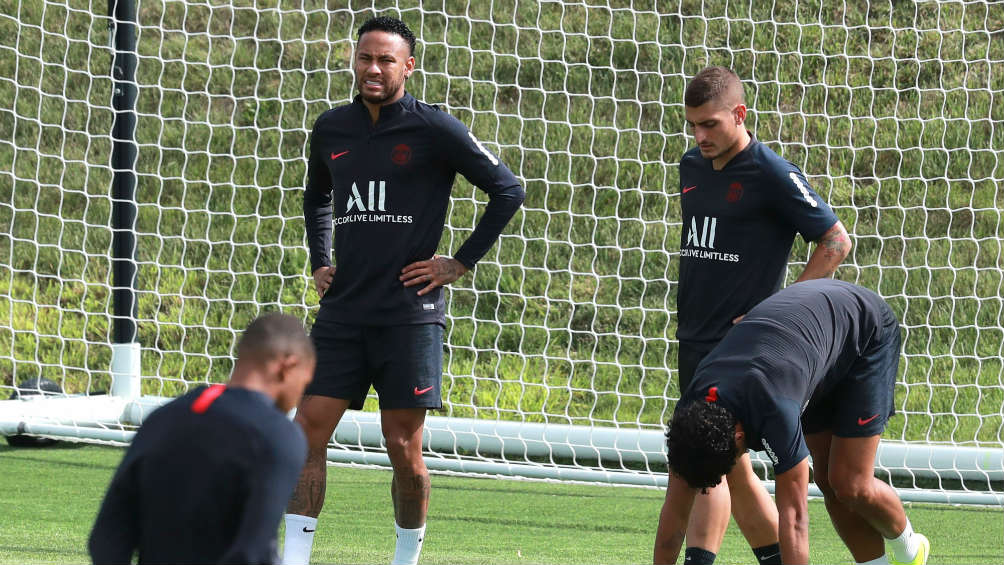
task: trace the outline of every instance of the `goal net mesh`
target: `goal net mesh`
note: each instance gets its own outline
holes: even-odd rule
[[[418,99],[445,107],[503,159],[524,183],[528,198],[494,249],[448,292],[443,417],[660,431],[679,395],[675,372],[676,288],[680,231],[678,160],[694,141],[686,134],[682,96],[687,79],[709,63],[732,67],[743,79],[755,137],[801,168],[816,191],[830,203],[851,234],[854,248],[836,276],[877,290],[901,317],[906,336],[893,418],[884,438],[915,444],[1002,448],[1002,236],[1004,124],[1004,5],[979,2],[701,1],[582,2],[475,0],[324,3],[320,2],[139,0],[137,87],[137,318],[144,395],[172,397],[199,383],[225,381],[233,365],[234,342],[251,318],[278,309],[312,322],[318,302],[311,283],[301,208],[309,130],[321,111],[350,101],[355,92],[351,62],[356,29],[371,15],[399,16],[415,30],[417,70],[406,86]],[[0,396],[36,376],[55,381],[69,394],[97,395],[109,389],[111,377],[112,47],[106,3],[92,0],[12,0],[0,14]],[[458,177],[440,250],[448,255],[470,234],[487,199]],[[659,465],[551,456],[522,458],[521,463],[657,474]],[[787,280],[799,274],[811,248],[797,239]],[[435,457],[485,457],[459,448]],[[990,480],[979,488],[1002,490]]]

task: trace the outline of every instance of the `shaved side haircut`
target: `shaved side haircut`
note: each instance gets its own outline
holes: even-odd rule
[[[736,73],[727,68],[719,66],[711,66],[703,69],[691,80],[686,89],[684,99],[686,106],[695,108],[711,101],[719,101],[730,107],[740,104],[745,104],[743,88],[741,81]]]
[[[300,425],[286,417],[309,381],[315,361],[314,350],[299,318],[272,312],[256,319],[247,327],[237,346],[238,357],[228,383],[200,385],[150,413],[133,439],[108,488],[89,537],[88,549],[93,563],[132,563],[138,553],[138,563],[279,563],[277,534],[285,505],[293,493],[307,457],[307,441]]]
[[[300,320],[292,316],[279,313],[270,313],[262,316],[252,322],[245,331],[237,346],[238,359],[256,363],[264,363],[288,355],[295,355],[305,359],[314,359],[316,354],[312,342],[306,333]]]
[[[357,35],[357,40],[361,38],[363,34],[372,31],[383,31],[388,33],[397,34],[405,40],[409,46],[410,55],[414,55],[414,51],[416,43],[416,37],[407,25],[402,21],[393,17],[383,16],[368,19],[359,29]]]

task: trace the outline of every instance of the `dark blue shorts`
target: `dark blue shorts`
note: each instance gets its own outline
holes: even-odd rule
[[[802,416],[803,433],[808,434],[829,430],[837,437],[868,437],[882,434],[890,417],[895,414],[894,393],[901,350],[901,337],[899,324],[891,310],[884,310],[883,327],[878,336],[850,368],[845,378],[828,394],[818,401],[807,406]]]
[[[678,347],[677,365],[678,371],[679,388],[681,397],[691,382],[698,366],[711,350],[709,347],[696,347],[685,342],[679,342]]]
[[[443,350],[443,327],[437,324],[390,326],[367,326],[349,325],[326,321],[317,321],[310,332],[317,352],[317,363],[313,379],[304,394],[323,396],[350,400],[350,409],[361,409],[371,386],[377,391],[380,409],[424,408],[437,409],[442,407],[441,390]]]

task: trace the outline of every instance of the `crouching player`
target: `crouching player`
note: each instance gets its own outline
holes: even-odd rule
[[[277,529],[285,506],[293,490],[307,455],[306,439],[300,427],[284,415],[296,405],[313,375],[317,356],[300,320],[284,314],[267,314],[250,323],[239,342],[237,359],[229,383],[198,388],[155,410],[138,431],[113,478],[100,509],[88,543],[93,563],[130,563],[137,552],[139,563],[235,563],[252,564],[277,562]]]
[[[667,434],[669,485],[659,521],[654,550],[654,563],[672,563],[677,559],[695,497],[700,491],[715,486],[747,449],[764,450],[774,465],[781,554],[784,563],[808,563],[808,454],[813,456],[815,481],[823,494],[832,523],[857,563],[925,564],[930,544],[923,535],[914,533],[894,489],[874,477],[874,462],[881,434],[893,410],[893,394],[901,346],[900,327],[889,306],[876,293],[848,283],[823,279],[797,283],[764,300],[746,315],[699,365],[692,381],[678,402]],[[888,541],[893,554],[887,562],[884,541]]]

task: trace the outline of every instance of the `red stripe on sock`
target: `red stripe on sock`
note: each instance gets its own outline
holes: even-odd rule
[[[217,384],[209,387],[201,393],[191,406],[191,410],[193,413],[200,414],[204,413],[209,407],[223,392],[226,387],[222,384]]]

